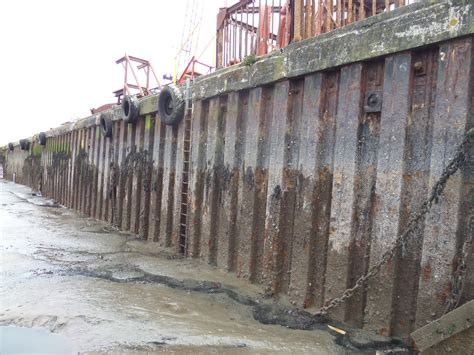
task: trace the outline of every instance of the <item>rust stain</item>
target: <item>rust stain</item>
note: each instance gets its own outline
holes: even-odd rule
[[[418,178],[418,179],[423,177],[425,175],[424,171],[420,170],[417,170],[415,173],[416,178]]]
[[[436,298],[437,298],[440,304],[445,304],[452,291],[452,286],[450,282],[446,282],[448,283],[445,283],[444,287],[441,291],[436,294]]]
[[[430,278],[432,273],[432,268],[431,264],[427,264],[423,266],[422,271],[422,275],[423,281],[427,282]]]

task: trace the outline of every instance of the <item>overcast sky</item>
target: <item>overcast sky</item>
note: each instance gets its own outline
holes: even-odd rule
[[[184,25],[186,7],[189,0],[166,1],[162,0],[83,0],[79,1],[57,0],[2,0],[0,15],[0,95],[1,99],[0,122],[0,145],[19,140],[69,121],[90,115],[90,109],[117,100],[111,93],[123,86],[123,68],[114,62],[125,53],[150,60],[160,78],[165,73],[173,73],[173,60],[180,46]],[[199,37],[199,46],[195,51],[198,55],[214,37],[218,8],[226,4],[226,0],[198,0],[204,8]],[[202,59],[207,62],[213,61],[215,47],[213,42]],[[228,0],[229,6],[236,1]]]

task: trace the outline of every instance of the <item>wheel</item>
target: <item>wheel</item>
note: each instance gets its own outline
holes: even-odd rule
[[[181,120],[183,119],[184,115],[185,101],[184,103],[183,95],[179,88],[173,85],[168,85],[163,88],[160,93],[158,99],[158,114],[162,122],[167,125],[178,125]]]
[[[14,146],[13,143],[8,143],[8,147],[10,151],[13,151],[14,150]]]
[[[123,98],[121,109],[122,107],[122,112],[123,118],[126,123],[135,123],[139,115],[139,104],[138,99],[134,96],[128,96],[128,95]]]
[[[46,140],[47,138],[45,133],[44,132],[40,132],[38,138],[38,143],[43,146],[47,145],[46,144]]]
[[[112,121],[109,113],[103,112],[100,115],[100,125],[102,133],[104,136],[105,137],[112,137]]]

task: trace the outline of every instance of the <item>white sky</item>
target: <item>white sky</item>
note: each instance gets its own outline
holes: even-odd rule
[[[0,146],[18,140],[78,118],[90,116],[90,108],[117,101],[111,92],[123,86],[123,68],[114,61],[126,54],[150,60],[160,80],[165,73],[173,74],[173,60],[179,48],[183,31],[186,6],[189,0],[175,0],[171,1],[155,0],[2,0],[0,6],[0,94],[2,106],[0,110]],[[226,0],[197,0],[204,8],[199,37],[199,47],[196,51],[198,56],[215,35],[216,17],[219,7],[225,4]],[[214,66],[214,41],[201,59]],[[230,0],[229,5],[236,1]]]

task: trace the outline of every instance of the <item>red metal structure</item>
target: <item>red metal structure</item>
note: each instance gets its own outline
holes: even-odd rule
[[[213,67],[198,60],[193,56],[182,73],[177,82],[180,84],[184,83],[186,80],[186,78],[190,78],[192,80],[196,77],[202,75],[210,73],[214,67]],[[199,65],[201,69],[205,69],[202,71],[196,71],[196,66]]]
[[[113,92],[119,104],[123,95],[130,95],[134,94],[140,97],[147,96],[157,91],[161,86],[157,76],[150,62],[147,60],[125,54],[124,56],[116,61],[116,64],[122,64],[124,69],[124,87]],[[137,73],[134,68],[134,64],[138,70],[143,70],[145,74],[145,83],[143,86],[139,79]],[[156,86],[152,87],[151,84],[151,79],[155,79]],[[133,83],[129,83],[129,72],[133,78]]]

